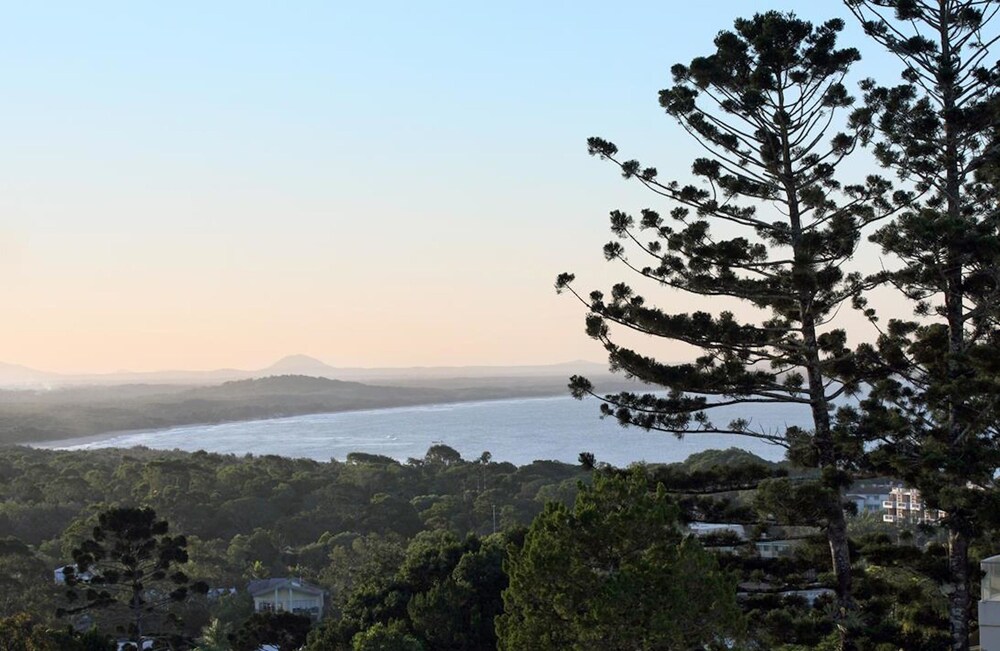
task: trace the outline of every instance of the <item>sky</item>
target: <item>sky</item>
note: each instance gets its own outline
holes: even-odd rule
[[[712,37],[736,17],[775,7],[816,21],[846,13],[835,0],[671,2],[355,2],[87,2],[5,3],[1,35],[0,180],[0,361],[60,372],[175,369],[260,368],[287,354],[306,353],[340,367],[548,364],[575,359],[602,360],[603,350],[583,333],[583,307],[552,289],[556,274],[574,270],[582,289],[605,287],[628,276],[602,259],[609,210],[655,207],[655,200],[586,152],[586,137],[599,134],[669,176],[684,178],[697,147],[657,105],[657,91],[670,85],[669,66],[710,52]],[[876,51],[863,69],[866,75],[889,69]],[[844,41],[870,52],[855,26],[850,23]],[[682,299],[655,289],[665,308]],[[684,354],[670,347],[658,349],[665,358]]]

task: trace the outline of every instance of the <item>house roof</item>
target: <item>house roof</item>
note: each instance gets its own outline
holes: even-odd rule
[[[248,583],[247,590],[253,596],[276,590],[284,590],[291,589],[301,592],[317,595],[324,594],[324,590],[316,586],[310,584],[300,579],[290,578],[273,578],[269,579],[252,580]]]

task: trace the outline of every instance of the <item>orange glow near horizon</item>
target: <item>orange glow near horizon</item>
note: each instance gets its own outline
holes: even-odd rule
[[[307,1],[290,6],[270,3],[59,3],[21,3],[5,13],[5,65],[4,156],[0,158],[0,362],[65,373],[261,368],[288,354],[308,354],[335,366],[374,367],[553,364],[577,359],[604,360],[604,351],[584,334],[584,307],[552,289],[557,273],[573,271],[584,294],[633,277],[602,259],[609,210],[665,209],[652,196],[585,151],[587,136],[603,135],[668,178],[687,179],[699,148],[658,106],[655,93],[670,82],[670,64],[704,54],[718,31],[749,11],[742,0],[723,0],[681,21],[670,3],[649,3],[628,12],[604,2],[565,6],[534,3],[371,5]],[[707,304],[654,287],[643,288],[650,302],[674,311]],[[641,345],[668,360],[691,357],[683,345],[642,341]],[[594,48],[611,34],[645,45],[641,66],[629,48]],[[793,1],[802,18],[824,20],[837,8]],[[864,76],[881,71],[878,56],[865,53]],[[844,39],[861,44],[861,32],[850,20]],[[864,162],[844,172],[867,174]]]

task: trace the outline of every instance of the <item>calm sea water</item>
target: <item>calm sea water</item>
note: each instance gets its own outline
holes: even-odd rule
[[[167,429],[119,434],[72,445],[56,443],[47,447],[66,449],[145,446],[150,448],[242,454],[271,454],[320,460],[343,459],[353,451],[386,455],[400,460],[422,456],[432,444],[440,442],[457,449],[466,459],[475,459],[484,451],[490,451],[495,461],[509,461],[519,465],[542,459],[575,463],[581,450],[594,453],[599,461],[622,465],[637,461],[658,462],[682,461],[695,452],[716,448],[741,447],[770,460],[781,460],[783,449],[752,438],[729,435],[689,435],[681,440],[667,434],[620,427],[613,419],[599,419],[597,400],[578,401],[568,397],[553,397],[436,405],[335,413],[222,424],[175,427]],[[788,425],[809,426],[807,411],[794,405],[722,407],[711,416],[718,425],[739,417],[750,418],[754,425],[778,430]]]

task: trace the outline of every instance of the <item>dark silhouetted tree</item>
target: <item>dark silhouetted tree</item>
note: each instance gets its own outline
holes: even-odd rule
[[[844,271],[867,225],[892,213],[896,201],[887,182],[874,176],[857,185],[843,185],[837,178],[838,165],[857,147],[857,131],[828,133],[830,125],[855,102],[842,83],[850,66],[860,58],[856,49],[836,47],[843,22],[835,19],[817,26],[788,14],[770,12],[735,21],[734,30],[719,32],[712,54],[672,68],[674,86],[660,93],[660,105],[710,153],[692,163],[693,184],[660,180],[656,169],[619,157],[616,145],[596,137],[588,141],[590,153],[617,164],[625,178],[641,183],[669,204],[669,218],[645,208],[638,218],[618,210],[611,212],[611,231],[619,238],[603,248],[606,259],[619,262],[640,278],[671,290],[664,299],[677,306],[680,295],[691,294],[743,307],[743,319],[731,311],[674,313],[655,307],[627,283],[616,284],[608,297],[599,290],[586,295],[572,289],[573,274],[560,274],[556,290],[571,290],[588,308],[586,332],[605,346],[612,369],[669,390],[667,396],[626,392],[602,396],[602,412],[623,424],[676,434],[725,433],[754,437],[786,447],[791,461],[821,470],[819,486],[787,485],[809,503],[808,514],[827,534],[838,596],[843,648],[851,647],[848,612],[853,608],[851,563],[842,498],[863,448],[857,438],[836,425],[833,415],[836,398],[859,390],[859,367],[844,330],[830,324],[842,306],[866,288],[860,274]],[[744,418],[725,423],[712,421],[713,408],[750,403],[796,405],[811,416],[812,429],[762,430]],[[692,363],[670,364],[619,344],[619,328],[690,345],[700,353]],[[587,379],[574,376],[569,387],[577,397],[599,394]]]
[[[949,598],[953,650],[968,650],[971,613],[969,543],[986,525],[996,525],[1000,506],[995,478],[1000,464],[1000,336],[1000,231],[998,227],[998,84],[1000,77],[996,56],[990,55],[1000,33],[988,24],[1000,11],[1000,2],[973,0],[848,0],[847,4],[870,36],[903,62],[902,84],[886,88],[871,80],[864,82],[866,104],[854,115],[880,162],[913,187],[919,198],[872,238],[885,252],[899,259],[903,265],[880,276],[898,289],[914,305],[914,318],[889,320],[877,344],[886,377],[867,399],[867,433],[883,444],[875,460],[919,490],[928,506],[946,511],[949,540]]]
[[[124,609],[127,623],[121,628],[135,640],[144,638],[163,639],[173,635],[166,629],[179,627],[179,618],[169,610],[171,605],[185,600],[193,592],[207,592],[207,586],[202,583],[192,583],[179,567],[188,561],[185,536],[168,536],[169,524],[164,520],[159,520],[151,508],[114,508],[100,513],[91,538],[84,541],[73,553],[75,565],[65,567],[67,594],[72,606],[61,610],[61,614],[72,614],[88,610],[115,608]]]

